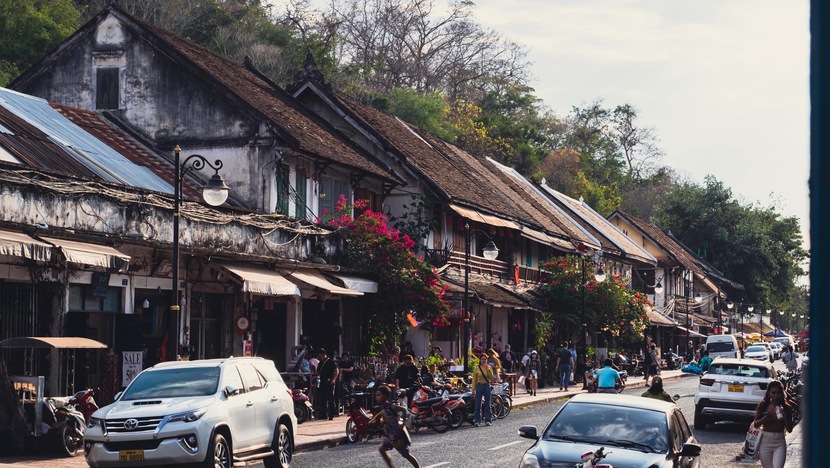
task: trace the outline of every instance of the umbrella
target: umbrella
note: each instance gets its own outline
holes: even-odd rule
[[[809,336],[809,330],[805,329],[806,330],[803,330],[796,335],[797,338],[808,338]]]
[[[776,330],[765,333],[764,332],[764,336],[769,337],[783,337],[788,335],[779,329]]]

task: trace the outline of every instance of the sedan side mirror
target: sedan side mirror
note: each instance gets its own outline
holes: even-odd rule
[[[230,385],[225,387],[224,392],[226,397],[230,397],[236,395],[240,393],[240,389],[238,389]]]
[[[523,438],[526,438],[534,440],[538,440],[537,428],[534,426],[521,426],[518,431],[518,435]]]
[[[700,445],[695,443],[685,443],[682,448],[682,450],[677,454],[680,456],[693,457],[699,457],[702,449]]]
[[[676,394],[672,396],[672,399],[675,401],[677,401],[682,397],[678,394]]]

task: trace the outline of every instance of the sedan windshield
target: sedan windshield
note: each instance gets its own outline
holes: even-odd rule
[[[544,439],[574,441],[592,444],[619,446],[643,451],[664,453],[668,451],[668,434],[667,417],[664,412],[594,403],[569,403],[564,406],[545,431]]]
[[[136,400],[158,398],[207,396],[216,393],[218,386],[220,371],[218,367],[195,367],[191,368],[167,369],[157,370],[141,373],[123,394],[121,400]]]
[[[750,347],[746,349],[747,354],[748,353],[757,352],[766,352],[766,348],[759,346],[750,346]]]

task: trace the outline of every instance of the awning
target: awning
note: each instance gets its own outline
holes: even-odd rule
[[[34,239],[26,234],[2,230],[0,230],[0,255],[12,256],[47,262],[51,259],[51,245]]]
[[[72,263],[94,266],[119,270],[126,270],[129,265],[130,257],[122,253],[111,247],[101,245],[85,243],[61,239],[41,237],[41,239],[52,244],[59,249],[64,256],[66,261]]]
[[[105,344],[88,338],[78,337],[17,337],[0,341],[0,347],[5,348],[38,348],[61,349],[105,349],[109,347]]]
[[[572,251],[576,250],[575,246],[570,242],[566,240],[547,235],[546,233],[525,226],[521,226],[521,236],[543,244],[559,248],[568,251]]]
[[[658,312],[653,310],[649,305],[644,306],[647,313],[648,318],[652,325],[656,326],[665,327],[673,327],[677,324],[674,321]]]
[[[339,274],[327,274],[328,277],[334,278],[334,280],[342,284],[347,289],[364,293],[378,293],[378,283],[374,281],[364,278],[355,276]]]
[[[474,221],[493,226],[521,230],[521,226],[514,222],[500,218],[499,217],[487,214],[471,209],[458,206],[459,205],[451,204],[448,206],[454,211],[461,216]]]
[[[324,277],[322,273],[316,270],[302,270],[290,273],[288,278],[293,281],[301,283],[300,286],[311,286],[315,288],[321,289],[331,294],[347,296],[361,296],[364,292],[355,291],[336,285]]]
[[[689,330],[687,330],[687,328],[680,326],[675,327],[683,333],[679,333],[675,335],[680,336],[684,336],[688,334],[688,336],[698,338],[705,338],[708,336]]]
[[[249,292],[255,294],[274,296],[300,296],[300,291],[298,287],[278,272],[259,267],[244,265],[231,265],[223,264],[221,267],[233,275],[241,282],[243,292]]]

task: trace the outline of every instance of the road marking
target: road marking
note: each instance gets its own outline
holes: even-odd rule
[[[511,442],[491,448],[487,449],[491,451],[495,451],[517,444],[524,442],[520,440],[519,440]]]
[[[442,466],[448,465],[451,463],[447,462],[443,462],[441,463],[430,465],[424,468],[436,468]]]

